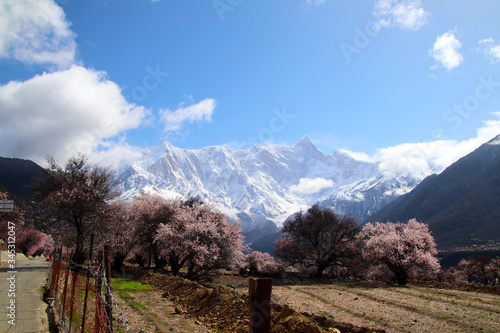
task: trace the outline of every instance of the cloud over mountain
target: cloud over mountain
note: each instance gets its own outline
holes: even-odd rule
[[[335,185],[334,181],[330,179],[320,178],[322,177],[317,177],[313,179],[311,178],[302,178],[299,180],[299,184],[290,186],[290,191],[295,193],[302,194],[314,194],[328,188],[334,187]]]

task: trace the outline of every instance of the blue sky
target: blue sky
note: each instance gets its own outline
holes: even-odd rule
[[[234,149],[244,149],[263,141],[292,145],[306,134],[325,153],[344,147],[393,164],[411,163],[411,168],[430,163],[444,167],[500,132],[500,3],[496,0],[465,1],[395,0],[345,1],[333,0],[292,0],[282,1],[216,0],[199,1],[159,0],[3,0],[0,8],[0,156],[30,158],[41,164],[48,154],[62,161],[76,151],[87,153],[93,160],[119,167],[121,162],[140,158],[140,150],[167,140],[176,146],[191,149],[227,144]]]

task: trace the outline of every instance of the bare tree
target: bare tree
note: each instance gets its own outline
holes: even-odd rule
[[[68,160],[64,168],[60,167],[52,157],[48,158],[49,167],[42,172],[36,182],[30,187],[34,193],[34,198],[36,202],[46,209],[52,223],[65,222],[74,228],[75,234],[74,240],[76,247],[73,260],[76,264],[82,264],[85,258],[84,247],[85,238],[89,231],[105,221],[104,217],[108,211],[108,203],[119,194],[114,190],[118,183],[111,169],[88,164],[86,156],[79,154]]]
[[[315,269],[315,278],[321,278],[325,270],[330,267],[349,267],[359,255],[359,251],[355,244],[357,235],[360,229],[354,219],[346,216],[340,218],[328,208],[320,209],[316,204],[304,214],[301,212],[297,213],[293,219],[286,221],[282,229],[283,237],[277,241],[274,250],[275,254],[282,260],[291,264],[298,264],[308,269]]]

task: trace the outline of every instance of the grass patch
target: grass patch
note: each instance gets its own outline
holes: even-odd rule
[[[126,300],[134,300],[134,296],[133,298],[130,294],[129,295],[127,291],[121,290],[123,291],[119,291],[118,295],[123,299]]]
[[[130,301],[128,303],[132,308],[136,310],[140,308],[145,309],[143,310],[147,310],[147,307],[141,303],[134,300]]]
[[[443,313],[439,313],[436,315],[438,319],[447,319],[450,317],[442,314]]]
[[[130,279],[124,278],[112,278],[112,288],[116,290],[150,290],[153,288],[149,285],[141,284],[141,283]]]
[[[128,293],[128,292],[124,290],[120,290],[118,293],[119,296],[127,302],[129,306],[136,310],[140,308],[147,310],[147,307],[141,303],[134,300],[136,299]]]

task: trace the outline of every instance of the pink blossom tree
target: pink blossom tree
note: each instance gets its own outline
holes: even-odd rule
[[[51,236],[44,233],[40,231],[35,229],[33,225],[29,225],[27,226],[23,225],[17,228],[16,239],[16,246],[23,254],[32,256],[39,255],[43,253],[51,250],[54,243]]]
[[[143,192],[140,196],[136,197],[131,204],[130,209],[135,226],[137,241],[142,250],[133,252],[142,255],[147,252],[148,260],[148,267],[150,267],[153,260],[155,264],[155,268],[159,269],[164,267],[167,263],[166,259],[161,255],[159,243],[154,241],[161,223],[170,223],[177,212],[177,206],[170,201],[157,195],[148,194]]]
[[[167,261],[173,273],[178,274],[181,268],[188,264],[190,276],[196,266],[206,270],[231,262],[232,258],[237,257],[243,246],[243,237],[240,232],[239,226],[233,223],[228,223],[225,215],[209,206],[196,202],[187,205],[183,204],[177,204],[174,216],[171,220],[161,224],[154,239],[155,243],[161,248],[161,254]]]
[[[463,282],[472,283],[475,277],[476,271],[476,263],[473,261],[466,259],[462,259],[459,263],[457,269],[455,273],[455,277],[459,282]]]
[[[25,223],[25,218],[27,214],[24,210],[15,204],[13,212],[0,212],[0,238],[7,240],[8,222],[14,223],[15,227],[15,241],[16,249],[21,251],[24,255],[39,255],[52,249],[53,241],[51,236],[43,232],[36,229],[34,225]],[[8,194],[0,191],[0,200],[8,200]]]
[[[106,220],[102,217],[108,212],[108,202],[117,196],[115,189],[117,182],[111,169],[88,164],[86,156],[78,155],[69,159],[64,168],[60,167],[53,158],[48,158],[49,167],[41,173],[36,183],[31,186],[36,201],[50,213],[52,223],[62,222],[70,225],[74,228],[75,234],[74,243],[76,247],[73,260],[76,264],[82,264],[85,258],[84,247],[84,242],[90,230]]]
[[[247,268],[251,274],[271,274],[283,271],[284,269],[283,265],[277,262],[269,253],[265,253],[257,251],[253,251],[252,253],[246,255],[244,260]]]
[[[366,261],[370,263],[380,271],[384,267],[392,273],[399,285],[406,285],[409,278],[412,277],[416,278],[431,277],[439,271],[440,265],[436,256],[437,254],[436,244],[429,230],[427,225],[416,221],[416,219],[412,219],[405,224],[401,223],[369,223],[364,226],[359,237],[363,242],[363,256]]]
[[[459,262],[456,273],[456,277],[458,281],[464,281],[468,283],[471,283],[475,281],[478,281],[486,285],[493,282],[497,277],[495,273],[495,268],[498,264],[498,259],[490,260],[489,256],[479,255],[474,255],[467,259],[463,259]]]
[[[128,203],[122,200],[117,200],[110,204],[110,214],[108,214],[107,221],[99,231],[104,243],[108,243],[110,245],[113,257],[113,269],[120,273],[122,272],[122,266],[126,258],[134,247],[139,247],[137,234],[139,225],[136,220],[136,214],[135,207],[132,203]]]
[[[497,285],[499,281],[500,277],[500,257],[496,257],[489,262],[486,268],[487,273],[490,284],[495,285]]]
[[[345,216],[340,218],[329,209],[321,209],[316,205],[308,210],[306,214],[300,212],[296,214],[294,218],[285,222],[282,229],[283,237],[275,243],[274,252],[280,259],[292,265],[297,265],[303,267],[307,270],[314,269],[316,278],[321,278],[325,270],[330,267],[348,267],[355,263],[355,261],[359,254],[359,249],[356,245],[357,235],[361,229],[353,218]]]

